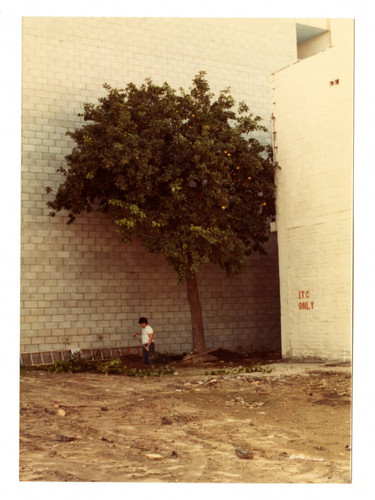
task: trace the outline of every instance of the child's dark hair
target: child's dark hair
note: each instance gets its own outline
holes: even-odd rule
[[[139,319],[139,324],[145,323],[148,324],[148,321],[146,317],[142,317],[140,318]]]

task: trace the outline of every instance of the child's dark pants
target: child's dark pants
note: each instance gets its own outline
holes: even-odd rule
[[[155,349],[155,347],[154,342],[152,342],[149,347],[149,351],[147,351],[145,347],[147,347],[148,344],[144,344],[142,350],[143,361],[145,365],[151,365],[153,364],[152,357],[154,353]]]

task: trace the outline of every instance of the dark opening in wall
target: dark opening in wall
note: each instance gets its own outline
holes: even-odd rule
[[[331,44],[330,37],[330,33],[328,29],[324,29],[308,25],[296,23],[297,47],[297,55],[298,59],[303,59],[309,57],[329,48]]]

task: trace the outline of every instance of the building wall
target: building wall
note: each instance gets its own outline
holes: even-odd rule
[[[352,228],[353,150],[353,24],[351,20],[330,20],[332,47],[274,73],[274,122],[276,158],[281,168],[277,175],[278,196],[277,203],[277,227],[279,254],[281,309],[282,351],[284,357],[317,357],[322,358],[351,359],[352,293]]]
[[[57,186],[63,179],[56,172],[73,146],[65,132],[79,126],[83,102],[95,102],[104,93],[103,82],[120,88],[131,81],[139,84],[148,76],[156,83],[167,81],[174,88],[189,88],[192,78],[201,70],[205,70],[214,93],[230,86],[235,100],[245,100],[255,114],[262,116],[267,127],[271,126],[270,73],[296,60],[295,22],[291,20],[231,19],[24,18],[23,23],[22,86],[22,157],[21,324],[21,352],[133,345],[130,335],[136,328],[139,315],[146,315],[155,329],[158,351],[180,352],[191,349],[191,327],[185,291],[162,258],[146,253],[138,242],[125,246],[105,216],[80,216],[73,225],[67,227],[64,213],[49,219],[46,204],[51,196],[43,192],[46,186]],[[210,266],[203,269],[199,278],[208,347],[275,349],[280,347],[280,312],[276,236],[272,233],[268,256],[253,255],[244,274],[235,279],[226,277],[223,272]],[[270,143],[272,134],[258,133],[259,140]]]
[[[329,31],[317,36],[312,39],[298,45],[297,56],[298,59],[303,59],[307,57],[310,57],[330,47],[331,41],[330,33]]]

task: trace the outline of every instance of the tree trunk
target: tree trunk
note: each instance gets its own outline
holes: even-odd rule
[[[205,341],[203,324],[201,304],[200,301],[196,276],[195,275],[192,277],[186,278],[187,292],[187,297],[189,302],[191,315],[192,327],[193,348],[193,352],[198,353],[202,353],[206,351],[206,345]]]

